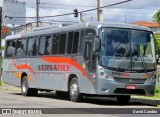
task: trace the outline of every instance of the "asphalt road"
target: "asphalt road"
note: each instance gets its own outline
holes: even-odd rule
[[[2,86],[0,86],[0,108],[125,108],[154,108],[158,105],[160,105],[160,100],[153,100],[139,99],[131,98],[131,100],[129,104],[125,105],[119,105],[115,99],[113,98],[104,98],[106,97],[101,98],[97,97],[93,98],[88,98],[86,97],[83,102],[77,103],[75,103],[63,98],[58,98],[55,93],[56,92],[45,93],[47,92],[39,92],[39,94],[35,97],[26,97],[22,96],[20,90],[15,89],[11,87],[7,89]],[[95,114],[91,116],[93,117],[96,116],[101,116],[99,117],[106,116],[108,115],[95,115]],[[114,111],[113,114],[107,116],[110,116],[108,117],[115,116],[123,116],[121,115],[114,115]],[[64,115],[60,115],[66,117],[65,113]],[[86,115],[86,117],[90,116],[90,114],[88,115]],[[74,115],[69,115],[69,117],[71,117]],[[85,112],[83,113],[86,114]],[[84,115],[82,116],[85,117]],[[127,116],[126,114],[125,116]],[[142,115],[140,116],[142,117]]]

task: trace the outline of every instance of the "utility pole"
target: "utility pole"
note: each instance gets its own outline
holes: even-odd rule
[[[0,86],[1,84],[1,78],[2,70],[1,66],[2,60],[2,49],[1,45],[2,37],[1,39],[2,35],[2,7],[0,7]]]
[[[39,8],[40,0],[36,0],[36,13],[37,23],[37,27],[39,27],[39,20],[40,22],[39,17]]]
[[[79,15],[80,15],[79,18],[79,23],[82,23],[83,21],[82,16],[82,12],[80,12]]]
[[[103,5],[102,0],[97,0],[97,9],[98,7],[97,12],[97,21],[103,22],[103,9],[99,7],[103,7]]]

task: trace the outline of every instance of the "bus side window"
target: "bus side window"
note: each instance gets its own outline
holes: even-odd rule
[[[53,45],[52,50],[52,54],[54,55],[58,53],[59,41],[59,34],[55,34],[54,36],[53,34],[53,40],[52,47]]]
[[[51,36],[43,36],[45,37],[41,37],[40,40],[39,51],[39,55],[50,55],[51,51],[50,52],[51,48]]]
[[[29,38],[28,41],[27,54],[29,56],[36,56],[37,54],[38,47],[38,43],[37,38],[33,37],[35,38]]]
[[[72,46],[72,54],[77,54],[78,53],[78,49],[79,39],[79,32],[74,32],[74,38]]]
[[[79,39],[79,32],[76,32],[72,33],[74,32],[69,32],[68,37],[69,40],[68,41],[67,53],[70,54],[77,54],[78,53]]]
[[[68,42],[67,53],[70,54],[72,53],[72,49],[73,39],[73,32],[69,32],[68,35]]]
[[[7,41],[7,44],[6,57],[10,58],[8,57],[14,57],[15,55],[15,50],[16,42],[14,41]]]
[[[82,30],[80,36],[80,43],[79,50],[80,54],[83,54],[84,48],[83,50],[84,46],[84,40],[85,30]]]
[[[85,61],[89,61],[90,59],[91,46],[91,42],[87,41],[86,40],[85,44],[84,57]]]
[[[10,51],[9,53],[10,50],[9,49],[11,41],[6,41],[6,56],[7,58],[10,57]]]
[[[65,53],[66,43],[66,34],[61,34],[60,37],[59,43],[59,47],[58,54],[64,54]]]
[[[26,52],[26,40],[24,39],[19,39],[21,40],[17,40],[16,54],[16,56],[20,57],[24,57]]]

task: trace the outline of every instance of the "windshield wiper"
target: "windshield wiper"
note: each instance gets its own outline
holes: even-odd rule
[[[127,56],[128,52],[127,50],[126,50],[121,60],[120,61],[119,65],[115,65],[117,66],[116,69],[117,70],[124,61],[126,56]]]
[[[141,56],[140,54],[141,59],[143,63],[143,66],[144,72],[148,72],[146,70],[146,64],[144,60],[143,55]]]

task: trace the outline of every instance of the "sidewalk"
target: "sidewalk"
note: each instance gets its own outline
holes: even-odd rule
[[[0,90],[8,90],[17,91],[21,91],[21,88],[20,87],[16,87],[8,84],[2,83],[0,86]]]

